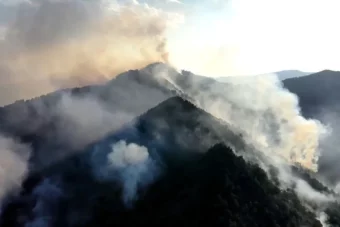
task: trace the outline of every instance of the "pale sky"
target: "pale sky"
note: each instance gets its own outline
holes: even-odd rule
[[[182,0],[182,7],[187,7],[185,24],[181,25],[180,29],[170,34],[170,51],[173,60],[180,67],[187,68],[202,74],[212,73],[210,76],[221,76],[251,74],[257,74],[283,70],[294,69],[310,72],[319,71],[325,69],[340,70],[340,30],[339,26],[340,18],[340,0],[226,0],[204,1],[200,2],[196,1]]]

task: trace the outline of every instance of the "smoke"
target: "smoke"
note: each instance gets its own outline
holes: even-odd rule
[[[148,83],[141,83],[140,80],[149,76],[143,74],[139,79],[139,72],[133,71],[123,75],[104,86],[95,86],[88,89],[77,90],[73,92],[63,91],[58,92],[25,102],[19,101],[4,108],[1,114],[3,126],[15,135],[36,135],[40,138],[35,142],[39,142],[38,150],[35,150],[31,160],[35,169],[45,167],[70,155],[74,154],[74,151],[81,151],[86,146],[103,138],[109,134],[114,132],[133,120],[136,117],[170,97],[170,92]]]
[[[103,82],[123,71],[133,68],[139,68],[156,61],[168,62],[165,33],[176,16],[139,4],[104,6],[102,1],[35,1],[18,6],[17,16],[6,28],[0,44],[0,83],[4,88],[0,97],[5,97],[0,102],[9,102],[19,98],[39,95],[59,88],[70,87]],[[235,131],[242,132],[247,142],[268,155],[279,156],[290,162],[299,164],[316,172],[318,166],[319,142],[326,129],[317,121],[303,118],[300,113],[297,97],[284,89],[276,78],[253,78],[235,78],[223,84],[202,84],[192,80],[183,92],[192,97],[201,108],[228,123]],[[60,120],[55,130],[48,138],[67,145],[72,149],[80,149],[117,129],[130,120],[132,116],[120,110],[113,111],[107,108],[95,97],[73,97],[65,94],[49,113]],[[122,186],[124,204],[129,205],[137,198],[139,190],[144,188],[154,180],[159,172],[146,147],[120,141],[112,146],[112,150],[107,156],[108,165],[101,167],[99,171],[106,171],[106,177],[116,177]],[[11,140],[0,139],[1,159],[0,197],[20,183],[27,171],[28,150],[23,155],[12,152],[15,143]],[[47,182],[35,192],[41,198],[34,210],[36,217],[45,217],[33,220],[28,226],[49,226],[49,210],[44,206],[55,207],[48,202],[55,203],[60,196],[60,192]],[[314,190],[305,181],[294,179],[296,193],[307,199],[328,202],[330,198]],[[60,159],[63,154],[53,154],[45,152],[42,159],[46,163]],[[46,192],[57,196],[44,196]]]
[[[22,144],[11,138],[0,135],[0,206],[1,204],[1,199],[8,193],[20,187],[22,181],[25,177],[28,172],[28,161],[30,154],[30,148],[26,145]]]
[[[76,151],[80,151],[89,144],[101,139],[111,132],[113,132],[132,120],[136,113],[127,110],[123,108],[111,107],[92,94],[77,96],[67,92],[63,92],[55,96],[47,96],[27,102],[18,102],[10,106],[6,107],[4,116],[2,114],[2,124],[9,128],[10,132],[16,135],[38,135],[38,141],[41,145],[32,153],[31,160],[33,169],[37,169],[45,167],[71,155]]]
[[[10,118],[15,116],[19,117],[23,120],[14,123],[20,128],[24,125],[31,129],[30,133],[34,133],[42,134],[43,138],[40,139],[46,146],[41,147],[39,151],[35,151],[33,158],[34,163],[33,168],[38,169],[48,166],[78,152],[83,150],[86,146],[102,139],[109,134],[114,132],[122,127],[133,119],[136,113],[127,111],[126,109],[113,106],[112,108],[93,94],[78,96],[66,92],[61,94],[59,100],[52,105],[47,102],[53,100],[37,100],[34,104],[33,108],[28,106],[28,108],[40,114],[33,119],[29,112],[26,116],[21,116],[24,112],[13,111],[17,115],[9,115]],[[56,147],[52,149],[50,146],[51,144]]]
[[[128,207],[137,197],[137,193],[139,188],[144,188],[154,180],[159,173],[156,166],[154,161],[151,158],[146,147],[137,145],[132,143],[128,144],[124,141],[120,141],[113,145],[112,146],[112,152],[108,154],[109,167],[119,171],[120,180],[123,186],[123,200]]]
[[[327,203],[334,201],[335,201],[335,198],[333,196],[324,194],[313,189],[306,181],[299,179],[295,179],[296,186],[295,190],[299,196],[309,201],[312,201],[318,204]]]
[[[23,89],[12,89],[10,85],[19,85],[28,89],[41,94],[40,87],[47,91],[62,87],[78,86],[90,83],[99,83],[106,80],[119,72],[134,68],[141,67],[151,62],[158,61],[167,62],[166,38],[165,34],[172,22],[177,23],[180,16],[176,14],[172,14],[134,2],[124,4],[110,3],[103,1],[60,1],[36,0],[18,5],[15,19],[7,23],[6,34],[0,46],[1,73],[6,89],[0,89],[10,94],[1,97],[15,96],[28,92]],[[209,92],[195,93],[194,97],[202,108],[207,110],[242,131],[263,150],[278,154],[287,159],[312,169],[316,170],[317,155],[318,139],[322,128],[318,122],[302,118],[299,112],[297,100],[295,96],[283,90],[275,79],[262,80],[258,78],[245,82],[237,79],[229,84],[228,88],[220,87],[213,92],[211,87]],[[27,86],[27,82],[32,83],[39,83],[39,89],[34,86]],[[214,101],[210,99],[211,94],[217,95],[218,99]]]
[[[55,109],[55,114],[58,118],[60,120],[56,126],[57,135],[53,135],[63,144],[66,144],[73,149],[79,149],[104,137],[110,132],[112,132],[122,127],[126,123],[132,120],[134,116],[133,113],[126,112],[122,109],[115,108],[114,110],[108,108],[108,106],[103,103],[97,98],[93,96],[72,96],[67,94],[63,94]]]
[[[297,96],[282,87],[281,82],[275,77],[234,77],[225,83],[221,83],[197,78],[189,75],[180,75],[176,78],[163,67],[156,67],[153,73],[163,75],[196,102],[197,105],[214,116],[228,123],[231,128],[236,132],[242,133],[247,143],[255,147],[269,156],[275,155],[279,156],[292,163],[297,163],[316,172],[318,167],[319,147],[319,143],[326,134],[327,130],[319,121],[312,119],[306,119],[301,115]]]
[[[22,89],[11,89],[11,85],[19,85],[26,88],[30,87],[33,92],[42,93],[34,86],[27,86],[27,82],[36,83],[45,90],[52,90],[62,87],[78,86],[91,83],[99,83],[105,81],[120,72],[133,68],[138,68],[156,61],[167,62],[166,33],[168,28],[180,21],[181,17],[177,14],[173,14],[141,4],[135,1],[125,4],[113,3],[106,1],[59,1],[35,0],[19,4],[16,8],[16,16],[14,20],[7,23],[6,34],[0,46],[1,76],[3,83],[10,95],[0,95],[1,97],[18,95],[22,92],[27,93]],[[251,78],[246,80],[236,79],[225,85],[207,86],[206,91],[199,93],[194,91],[198,85],[193,80],[191,95],[203,109],[224,120],[246,134],[248,141],[253,141],[263,152],[278,154],[286,159],[300,164],[313,170],[317,169],[319,138],[322,133],[322,125],[318,122],[301,117],[296,97],[283,89],[276,79]],[[212,95],[218,97],[214,101]]]
[[[322,225],[322,227],[329,227],[331,226],[327,224],[328,216],[323,212],[321,212],[318,217],[318,219]]]
[[[25,223],[25,227],[44,227],[53,226],[53,224],[56,220],[58,209],[58,207],[61,202],[64,195],[62,188],[51,179],[46,179],[34,189],[32,193],[32,197],[35,201],[35,205],[32,210],[32,215],[31,219]]]
[[[125,141],[119,141],[119,142],[111,146],[113,151],[108,155],[108,157],[113,168],[122,168],[131,165],[135,165],[139,163],[143,162],[147,159],[149,155],[146,147],[141,147],[136,144],[129,144],[127,145]]]
[[[337,149],[340,145],[338,137],[340,130],[339,124],[340,122],[337,113],[339,111],[339,107],[336,105],[331,105],[317,113],[316,116],[322,122],[326,124],[329,132],[330,132],[325,139],[321,141],[321,153],[319,163],[319,169],[318,173],[327,183],[331,185],[335,185],[340,179],[339,174],[340,169],[338,163],[340,155],[339,150]]]
[[[9,8],[17,14],[14,20],[7,19],[4,37],[0,42],[0,84],[2,88],[1,103],[5,104],[21,98],[27,98],[40,95],[60,88],[81,86],[96,83],[101,83],[113,77],[119,73],[130,69],[139,68],[154,62],[167,62],[168,54],[166,36],[166,31],[182,20],[182,15],[163,11],[135,1],[124,3],[104,1],[83,1],[79,0],[71,1],[34,0],[13,6]],[[0,4],[0,8],[5,6]]]
[[[111,146],[111,151],[107,155],[106,165],[99,164],[94,161],[93,166],[97,178],[101,180],[118,181],[122,186],[122,197],[124,204],[128,207],[138,198],[138,192],[148,186],[160,173],[159,167],[153,159],[149,156],[149,152],[147,148],[133,143],[128,143],[125,141],[121,140]]]
[[[328,204],[336,201],[337,197],[333,194],[316,190],[307,180],[293,173],[291,166],[287,165],[277,158],[276,160],[269,160],[274,167],[278,170],[278,180],[280,181],[280,185],[282,189],[292,188],[295,192],[303,201],[307,201],[307,204],[312,204],[317,207],[322,208]]]
[[[228,79],[224,84],[206,78],[194,76],[184,72],[180,75],[174,76],[170,68],[160,66],[155,67],[153,73],[164,76],[168,80],[178,89],[189,96],[197,105],[214,116],[228,123],[226,127],[237,133],[241,134],[246,144],[245,153],[240,153],[248,161],[260,163],[261,167],[268,171],[269,166],[274,166],[278,171],[278,177],[281,189],[293,189],[306,206],[312,205],[322,209],[330,203],[338,201],[338,196],[319,191],[307,181],[293,172],[290,164],[298,165],[313,171],[318,171],[318,164],[320,144],[330,131],[328,127],[313,119],[306,119],[301,115],[297,96],[284,89],[277,77],[235,77]],[[254,158],[253,154],[260,150],[264,155]],[[232,144],[238,153],[241,148],[236,144]],[[227,144],[232,143],[225,137]]]

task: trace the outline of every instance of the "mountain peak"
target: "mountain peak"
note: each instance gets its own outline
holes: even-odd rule
[[[145,67],[141,69],[140,68],[140,72],[147,73],[145,74],[151,75],[155,77],[158,77],[164,73],[171,74],[173,75],[176,74],[180,73],[175,68],[168,64],[160,62],[156,62],[151,64],[150,64]]]
[[[339,72],[340,71],[328,70],[330,69],[327,69],[323,70],[315,74],[338,74]]]

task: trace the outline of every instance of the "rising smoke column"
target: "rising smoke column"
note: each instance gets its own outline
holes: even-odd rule
[[[119,183],[122,189],[122,200],[127,207],[131,207],[133,202],[138,198],[139,191],[144,189],[156,179],[161,173],[161,169],[154,159],[150,156],[147,148],[134,143],[127,143],[124,139],[111,145],[111,151],[107,153],[104,162],[99,161],[104,154],[100,151],[96,154],[96,148],[94,148],[92,163],[93,172],[97,179],[101,181],[107,181]]]
[[[28,172],[28,160],[31,152],[29,146],[22,144],[11,138],[0,135],[0,208],[1,206],[1,199],[8,193],[20,187],[22,181],[26,176]]]
[[[258,146],[259,150],[266,152],[268,155],[273,154],[277,154],[286,159],[294,163],[298,163],[305,167],[316,171],[317,167],[319,142],[325,130],[319,121],[310,119],[306,119],[301,116],[297,97],[293,94],[282,88],[277,78],[269,78],[253,77],[248,79],[236,78],[224,86],[211,88],[210,92],[214,93],[217,98],[213,103],[206,94],[198,95],[197,99],[200,105],[217,117],[222,119],[243,132],[250,143]]]
[[[279,80],[275,77],[253,77],[251,78],[239,78],[234,80],[230,80],[231,88],[225,92],[224,98],[234,105],[233,111],[228,108],[225,110],[226,105],[221,105],[221,110],[217,114],[223,119],[243,129],[254,143],[260,145],[261,150],[265,150],[268,154],[272,153],[276,153],[293,162],[298,163],[305,167],[315,170],[317,169],[318,150],[319,142],[325,130],[320,122],[302,117],[298,103],[297,96],[282,88]]]
[[[33,97],[65,87],[75,87],[104,82],[118,74],[124,71],[143,67],[154,62],[168,62],[168,57],[166,33],[169,28],[181,22],[182,16],[175,13],[170,13],[160,9],[153,8],[148,5],[140,4],[136,1],[121,3],[102,0],[98,1],[64,0],[59,1],[47,0],[33,0],[10,6],[0,3],[0,7],[13,11],[15,16],[10,17],[4,22],[0,44],[0,80],[2,104],[11,102],[16,99]]]
[[[153,74],[157,74],[163,76],[174,84],[178,89],[182,89],[182,92],[188,94],[197,105],[214,116],[227,122],[234,131],[242,133],[246,142],[255,147],[259,150],[265,152],[268,156],[277,155],[293,163],[298,163],[303,166],[312,170],[316,171],[319,154],[319,143],[328,130],[318,121],[313,119],[306,119],[301,115],[297,96],[284,89],[277,77],[233,77],[225,83],[207,81],[193,76],[182,74],[178,76],[174,76],[172,69],[159,65],[153,69]]]

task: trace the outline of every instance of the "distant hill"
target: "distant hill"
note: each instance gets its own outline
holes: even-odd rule
[[[300,77],[312,74],[311,72],[304,72],[297,70],[287,70],[283,71],[280,71],[275,73],[278,77],[280,80],[284,80],[286,79]]]
[[[286,79],[300,77],[308,75],[313,73],[304,72],[297,70],[286,70],[282,71],[269,73],[267,73],[256,75],[242,75],[245,76],[263,76],[276,75],[279,79],[280,80],[284,80]],[[228,81],[229,78],[230,80],[230,77],[220,77],[222,78],[217,78],[217,80],[223,82]],[[233,77],[232,75],[231,77]]]
[[[340,72],[326,70],[313,74],[309,75],[305,77],[288,79],[283,81],[283,86],[290,91],[298,96],[300,101],[300,105],[304,114],[308,117],[315,116],[324,108],[338,108],[338,104],[340,99],[340,94],[339,90],[340,86]]]

